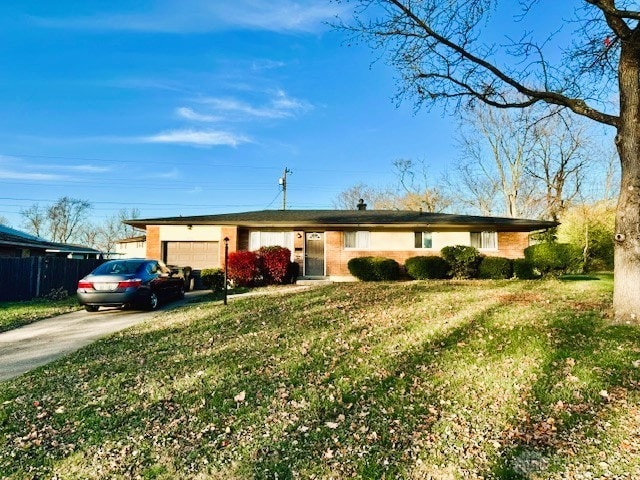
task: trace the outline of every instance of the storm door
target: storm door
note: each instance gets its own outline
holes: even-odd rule
[[[304,275],[308,277],[320,277],[325,275],[324,244],[324,232],[305,232],[305,262]]]

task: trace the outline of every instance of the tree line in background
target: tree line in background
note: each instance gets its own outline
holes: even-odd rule
[[[139,217],[139,212],[136,208],[122,209],[116,214],[106,218],[102,223],[97,224],[91,221],[92,206],[89,201],[64,196],[48,206],[36,204],[22,210],[20,214],[23,219],[23,228],[29,233],[53,242],[72,244],[78,244],[98,249],[103,252],[113,252],[117,240],[134,236],[140,232],[122,221]]]
[[[431,175],[427,161],[401,159],[393,162],[395,182],[384,187],[359,183],[341,192],[334,201],[335,208],[352,209],[362,197],[371,209],[418,210],[429,212],[544,219],[560,222],[560,227],[551,234],[559,241],[570,243],[580,248],[583,253],[584,265],[589,269],[613,269],[613,261],[615,214],[619,175],[614,152],[606,150],[593,139],[598,137],[584,123],[561,114],[546,117],[532,110],[498,110],[476,104],[466,108],[459,126],[457,141],[459,155],[438,178]]]

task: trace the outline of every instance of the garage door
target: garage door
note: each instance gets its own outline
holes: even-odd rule
[[[197,270],[205,268],[214,268],[219,267],[219,242],[173,242],[166,242],[166,257],[165,261],[168,265],[183,266],[189,266]]]

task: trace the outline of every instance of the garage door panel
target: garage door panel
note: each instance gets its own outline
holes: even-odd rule
[[[172,241],[166,243],[166,263],[171,265],[184,266],[190,266],[194,269],[213,268],[219,267],[219,242],[182,242]]]

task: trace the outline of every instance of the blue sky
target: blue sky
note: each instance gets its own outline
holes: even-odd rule
[[[286,166],[293,172],[288,178],[287,208],[331,208],[333,199],[346,188],[360,182],[384,186],[393,181],[392,161],[399,159],[427,160],[435,177],[455,158],[455,118],[444,116],[438,108],[416,113],[410,103],[397,106],[393,97],[397,92],[394,71],[365,46],[347,46],[345,35],[325,25],[338,14],[349,16],[345,6],[324,0],[181,0],[59,1],[24,0],[0,4],[0,200],[0,213],[16,228],[23,224],[18,211],[35,203],[48,204],[65,195],[93,202],[93,220],[97,223],[123,208],[139,208],[142,218],[282,208],[278,179]]]

